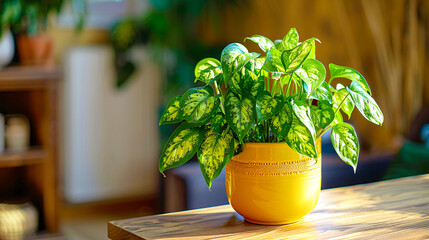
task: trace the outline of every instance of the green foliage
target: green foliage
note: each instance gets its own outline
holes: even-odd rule
[[[258,120],[259,123],[262,120],[267,120],[269,119],[279,112],[283,105],[283,98],[281,94],[277,94],[274,98],[268,91],[262,91],[258,96],[256,103],[256,109]]]
[[[193,127],[188,124],[184,122],[173,132],[163,150],[160,157],[159,166],[159,170],[162,174],[166,170],[175,167],[179,166],[185,163],[196,153],[200,146],[204,138],[204,127]]]
[[[86,15],[86,0],[48,0],[44,1],[26,0],[4,0],[0,2],[0,11],[1,15],[0,20],[0,38],[2,29],[6,27],[11,27],[15,33],[16,32],[31,34],[35,34],[46,31],[48,20],[52,15],[59,15],[62,8],[65,3],[70,3],[75,22],[74,23],[77,30],[81,30],[84,24]]]
[[[353,127],[346,123],[339,123],[332,128],[331,133],[331,140],[335,150],[341,159],[346,163],[352,166],[355,172],[357,165],[359,153],[359,145],[357,136],[355,131]]]
[[[384,121],[384,117],[379,107],[375,101],[364,89],[361,84],[355,81],[353,81],[350,86],[350,88],[347,87],[347,90],[350,94],[356,106],[365,118],[370,121],[381,126]]]
[[[137,15],[124,17],[110,27],[109,39],[114,51],[114,63],[116,71],[116,88],[121,89],[131,82],[133,76],[149,61],[139,62],[135,57],[133,51],[135,47],[146,46],[145,51],[146,58],[158,65],[163,72],[162,95],[161,103],[165,105],[171,97],[182,93],[191,86],[192,82],[195,64],[202,58],[206,56],[217,56],[224,46],[218,46],[208,45],[201,37],[200,30],[201,22],[209,23],[214,30],[221,31],[218,27],[220,13],[226,8],[236,7],[239,0],[200,0],[196,1],[182,0],[150,0],[145,2],[145,11]],[[70,0],[74,1],[89,1],[87,0]]]
[[[227,92],[225,100],[225,104],[226,120],[228,124],[234,131],[237,135],[240,142],[242,141],[252,125],[256,120],[256,116],[255,99],[250,93],[245,93],[242,97],[230,91]]]
[[[221,73],[221,69],[219,60],[212,58],[205,58],[198,62],[195,68],[195,83],[197,80],[201,81],[206,84],[210,84],[212,80],[213,80]]]
[[[218,96],[214,96],[212,88],[209,86],[201,88],[193,88],[188,90],[182,97],[180,101],[180,117],[187,121],[189,123],[197,123],[204,124],[210,121],[216,113],[219,105],[219,101]]]
[[[292,124],[293,118],[294,120],[292,108],[288,100],[283,105],[278,114],[275,115],[272,119],[270,127],[272,131],[275,135],[280,141],[286,138],[287,134],[288,134]]]
[[[182,95],[179,95],[170,100],[161,118],[160,117],[159,125],[161,125],[171,123],[176,123],[182,121],[182,118],[180,112],[181,108],[180,107],[180,101],[182,97]]]
[[[246,37],[244,40],[248,39],[258,44],[258,45],[261,49],[263,51],[266,53],[267,52],[273,47],[274,47],[274,43],[269,39],[263,36],[259,35],[255,35],[251,37]]]
[[[199,149],[197,154],[203,175],[209,187],[212,181],[235,154],[238,154],[246,142],[285,142],[298,153],[316,159],[319,154],[316,147],[316,139],[320,138],[327,130],[332,128],[331,135],[332,143],[341,159],[356,170],[359,148],[357,136],[352,126],[343,122],[342,111],[350,117],[355,106],[371,122],[381,125],[384,119],[382,112],[371,96],[369,87],[362,75],[352,68],[329,64],[331,78],[326,82],[326,69],[323,64],[315,59],[315,37],[300,43],[296,29],[291,29],[284,38],[273,42],[267,38],[259,35],[244,38],[257,43],[266,56],[261,58],[258,53],[249,53],[243,45],[238,43],[230,44],[223,50],[219,61],[212,58],[207,58],[200,61],[195,68],[195,77],[207,86],[188,90],[183,97],[173,98],[162,117],[160,123],[184,121],[167,144],[160,161],[164,170],[186,162],[189,154],[195,150],[189,146],[195,146]],[[352,81],[349,86],[338,85],[334,89],[329,83],[335,78],[345,78]],[[205,125],[205,137],[201,147],[199,144],[202,125]],[[168,150],[177,145],[183,154],[178,157],[177,152]],[[181,139],[190,138],[191,144],[185,147]],[[180,98],[180,105],[176,104]],[[180,131],[186,131],[182,135]]]
[[[197,154],[201,170],[208,186],[210,188],[212,180],[216,178],[220,173],[225,165],[229,162],[233,155],[234,151],[234,141],[233,136],[230,132],[226,130],[220,134],[212,131],[207,131],[205,138]]]
[[[340,108],[348,117],[350,119],[351,114],[354,109],[355,106],[353,101],[352,98],[348,92],[344,87],[342,84],[337,84],[337,91],[334,93],[333,98],[333,104],[337,107],[341,105],[341,108]]]
[[[312,46],[310,41],[307,40],[291,50],[287,50],[282,53],[281,58],[282,63],[285,70],[285,73],[289,74],[296,71],[304,62],[310,54]]]

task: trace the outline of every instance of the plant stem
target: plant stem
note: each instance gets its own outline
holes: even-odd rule
[[[225,113],[224,102],[224,98],[219,89],[218,85],[216,81],[214,81],[214,85],[216,90],[217,95],[221,95],[220,99],[220,103],[221,109],[224,115]]]
[[[295,94],[298,93],[298,87],[296,83],[294,84]]]
[[[342,105],[349,96],[350,94],[349,92],[339,105],[337,109],[334,113],[334,118],[337,112],[338,112]]]
[[[271,93],[272,96],[274,97],[274,96],[277,91],[278,85],[278,81],[274,81],[273,86]]]
[[[290,93],[290,88],[292,80],[292,75],[288,84],[288,86],[286,92],[288,96],[292,95]]]
[[[325,132],[331,128],[332,128],[332,124],[329,125],[324,129],[319,130],[317,134],[316,135],[316,139],[323,135]],[[335,116],[340,109],[342,105],[348,97],[349,97],[350,93],[348,93],[339,105],[335,112],[334,113],[334,119],[335,117]]]
[[[320,129],[316,135],[316,139],[318,139],[320,137],[327,131],[331,128],[332,128],[332,125],[329,125],[328,127],[324,129]]]
[[[328,85],[330,85],[333,79],[332,76],[328,82]]]

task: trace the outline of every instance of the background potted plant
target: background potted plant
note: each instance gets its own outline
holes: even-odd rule
[[[321,172],[320,168],[321,156],[320,137],[330,128],[332,143],[339,157],[356,170],[359,152],[359,142],[354,128],[343,120],[343,111],[349,118],[355,107],[371,122],[380,125],[384,122],[383,114],[371,95],[371,91],[364,77],[354,69],[329,63],[330,78],[325,82],[326,70],[323,64],[316,60],[315,44],[319,39],[313,38],[300,42],[296,29],[292,28],[283,39],[272,42],[268,38],[258,35],[246,38],[258,44],[266,56],[262,56],[258,53],[250,53],[241,43],[232,43],[224,48],[219,61],[213,58],[205,58],[198,63],[195,69],[195,78],[205,86],[190,89],[183,94],[171,100],[160,120],[160,124],[182,122],[169,139],[162,152],[159,163],[159,172],[184,164],[196,153],[204,177],[210,189],[212,180],[219,175],[224,166],[226,166],[226,184],[228,198],[233,208],[251,222],[263,224],[283,224],[297,221],[312,210],[317,203],[320,186]],[[338,83],[335,88],[329,85],[335,77],[347,79],[348,87]]]
[[[77,20],[76,25],[77,29],[81,29],[83,27],[86,10],[86,4],[85,0],[54,0],[44,1],[22,0],[6,0],[4,4],[6,8],[13,6],[19,10],[17,18],[12,27],[14,32],[19,34],[17,41],[17,46],[21,64],[26,65],[46,65],[53,64],[54,51],[53,40],[46,32],[46,31],[50,17],[59,15],[62,8],[65,3],[71,4],[72,8]]]

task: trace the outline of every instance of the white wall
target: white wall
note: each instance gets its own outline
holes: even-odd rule
[[[63,110],[63,142],[63,165],[64,185],[63,189],[65,201],[75,203],[156,194],[158,175],[157,166],[159,151],[159,143],[157,118],[160,72],[145,58],[144,49],[136,50],[135,55],[144,61],[143,67],[124,88],[118,90],[115,86],[115,74],[113,70],[112,50],[107,46],[95,46],[91,47],[77,47],[72,49],[66,57],[64,67]]]

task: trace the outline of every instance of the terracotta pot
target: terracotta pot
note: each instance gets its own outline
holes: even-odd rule
[[[307,157],[299,154],[292,149],[285,143],[246,143],[243,152],[233,157],[231,161],[226,165],[226,189],[229,202],[236,212],[243,216],[247,221],[258,224],[271,225],[278,225],[291,223],[297,221],[312,211],[317,203],[321,185],[321,155],[316,159]],[[319,138],[316,143],[319,155],[321,150],[321,143]]]
[[[45,34],[29,35],[24,34],[19,36],[17,40],[17,44],[20,61],[22,65],[53,65],[54,61],[54,48],[53,39],[49,35]]]

